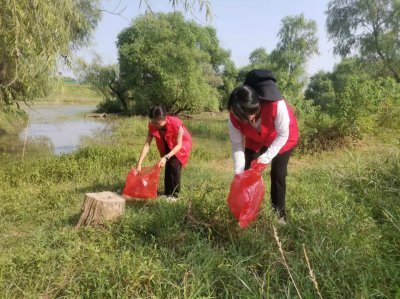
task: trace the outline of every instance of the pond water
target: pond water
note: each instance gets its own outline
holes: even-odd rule
[[[107,123],[105,120],[91,117],[90,115],[96,107],[92,105],[44,105],[42,106],[36,106],[33,110],[29,110],[29,123],[28,127],[22,130],[19,135],[20,142],[24,142],[27,135],[27,142],[26,146],[29,150],[29,146],[36,145],[36,148],[44,145],[56,154],[68,153],[76,150],[81,143],[82,139],[87,137],[91,137],[100,131],[105,131],[107,127]]]

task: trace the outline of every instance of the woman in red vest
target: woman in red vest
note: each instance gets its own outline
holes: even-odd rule
[[[164,194],[167,196],[172,196],[177,198],[180,188],[181,171],[182,167],[185,167],[188,161],[192,146],[192,138],[186,127],[183,125],[182,120],[177,117],[168,115],[167,114],[164,107],[160,106],[155,106],[150,109],[149,114],[150,121],[148,127],[148,135],[140,156],[137,166],[137,171],[140,172],[142,163],[149,150],[152,139],[155,138],[157,147],[161,157],[160,162],[159,161],[161,167],[165,167],[165,181],[164,179],[165,190]]]
[[[271,164],[271,195],[272,207],[278,214],[280,223],[286,223],[285,200],[287,167],[290,156],[298,140],[298,131],[297,122],[292,109],[283,98],[276,84],[276,80],[272,72],[267,70],[252,70],[248,74],[243,85],[234,89],[231,94],[228,103],[228,108],[230,112],[228,123],[234,163],[235,175],[250,168],[251,162],[256,159],[260,163]]]

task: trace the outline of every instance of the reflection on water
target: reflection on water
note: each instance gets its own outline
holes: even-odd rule
[[[96,107],[89,105],[52,105],[50,106],[44,106],[36,107],[34,111],[29,111],[28,144],[37,143],[38,139],[47,140],[43,145],[48,144],[53,150],[57,154],[67,153],[75,150],[78,146],[82,137],[92,136],[97,132],[103,130],[106,126],[105,121],[97,120],[90,117],[85,117],[85,113],[90,113]],[[21,141],[25,140],[26,132],[26,128],[19,135]]]

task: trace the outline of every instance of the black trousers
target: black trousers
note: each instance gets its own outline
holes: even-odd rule
[[[286,185],[287,167],[289,159],[293,150],[292,149],[280,154],[276,155],[272,160],[271,165],[271,170],[270,174],[271,182],[271,200],[273,209],[278,212],[280,217],[285,217],[286,215],[285,209],[286,193]],[[268,148],[264,147],[257,153],[250,149],[245,148],[245,170],[249,169],[252,161],[256,159],[265,152]]]
[[[169,196],[172,195],[176,197],[178,196],[180,189],[180,185],[181,175],[182,165],[180,161],[175,157],[177,156],[173,156],[166,162],[165,173],[164,182],[165,190],[164,194]]]

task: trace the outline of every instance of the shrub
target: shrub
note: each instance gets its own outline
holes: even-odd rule
[[[108,113],[118,113],[123,111],[122,107],[120,102],[116,100],[112,100],[106,99],[97,105],[97,107],[96,112],[103,113],[103,112]]]

